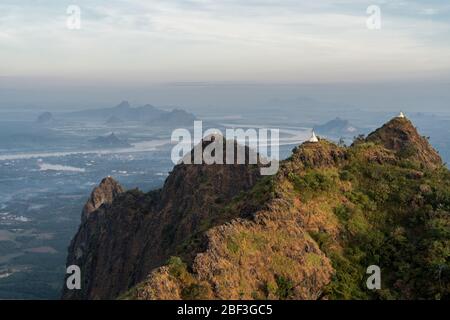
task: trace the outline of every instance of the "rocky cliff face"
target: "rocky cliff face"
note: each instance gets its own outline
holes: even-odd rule
[[[260,178],[257,165],[177,165],[161,190],[145,194],[136,190],[120,193],[115,196],[111,204],[104,204],[88,214],[71,244],[67,264],[78,264],[82,270],[83,285],[81,291],[64,291],[63,299],[82,299],[126,298],[131,299],[297,299],[444,298],[450,295],[450,275],[444,271],[450,267],[446,248],[450,240],[450,174],[432,147],[417,132],[407,119],[395,119],[351,147],[344,147],[322,140],[317,143],[306,143],[294,149],[292,157],[282,162],[278,175]],[[372,292],[365,287],[366,267],[372,264],[380,265],[383,271],[383,290]],[[441,270],[439,282],[434,280],[431,270]],[[411,147],[415,149],[414,153],[404,152]]]
[[[82,213],[82,220],[85,221],[90,213],[92,213],[103,205],[110,205],[117,196],[124,192],[123,187],[119,184],[111,177],[106,177],[108,178],[103,179],[99,186],[95,188],[92,192],[90,197],[84,207]]]
[[[111,178],[104,179],[99,187],[95,188],[83,211],[81,225],[69,248],[67,265],[79,265],[82,271],[82,290],[63,290],[63,299],[100,299],[115,298],[145,278],[152,269],[161,265],[172,255],[176,254],[183,246],[188,238],[201,232],[206,227],[222,221],[222,216],[218,214],[220,207],[227,203],[241,192],[248,191],[260,178],[258,165],[189,165],[181,164],[174,167],[162,189],[147,193],[136,190],[124,192],[122,187]],[[200,236],[188,245],[193,254],[204,245]]]

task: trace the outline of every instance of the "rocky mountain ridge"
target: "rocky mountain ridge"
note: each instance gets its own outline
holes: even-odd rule
[[[83,289],[79,291],[64,290],[63,297],[67,299],[93,299],[114,298],[144,279],[150,270],[161,265],[184,245],[188,238],[202,231],[205,226],[215,219],[222,221],[223,217],[216,213],[219,207],[243,191],[250,189],[260,178],[258,165],[192,165],[178,164],[171,172],[162,189],[153,191],[146,194],[138,190],[125,191],[111,178],[107,178],[94,190],[83,211],[82,223],[69,248],[68,265],[76,264],[83,268]],[[190,247],[201,247],[202,243],[200,236]]]
[[[448,250],[450,223],[450,175],[439,156],[408,120],[395,118],[365,139],[357,141],[350,147],[338,146],[325,140],[314,143],[305,143],[294,149],[291,157],[281,163],[280,171],[274,177],[259,177],[257,165],[177,165],[169,176],[163,188],[146,194],[136,190],[112,194],[117,188],[99,188],[112,195],[103,197],[109,202],[98,207],[99,201],[90,201],[89,212],[70,246],[67,264],[79,264],[83,274],[82,291],[63,290],[63,299],[99,299],[114,298],[137,299],[300,299],[443,298],[449,295],[449,272],[441,272],[439,281],[434,281],[428,270],[444,270],[449,264]],[[370,293],[364,286],[365,268],[371,264],[379,265],[384,269],[383,291]],[[403,151],[413,146],[415,153]]]

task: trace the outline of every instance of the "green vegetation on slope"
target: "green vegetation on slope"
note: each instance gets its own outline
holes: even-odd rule
[[[392,299],[440,299],[449,297],[450,291],[450,176],[448,169],[429,170],[421,168],[406,160],[400,160],[395,164],[367,163],[358,151],[363,150],[368,146],[360,145],[356,150],[352,150],[351,156],[346,165],[339,168],[340,185],[348,181],[352,187],[344,193],[345,200],[335,204],[334,213],[340,224],[340,233],[338,239],[331,239],[328,234],[319,232],[311,233],[333,264],[336,273],[326,291],[330,299],[365,299],[369,298]],[[320,168],[308,172],[301,178],[294,178],[294,184],[307,185],[309,190],[314,189],[316,199],[324,192],[332,192],[331,180]],[[382,273],[382,291],[368,291],[365,282],[366,278],[365,271],[369,265],[379,265]],[[334,188],[335,192],[342,192],[340,188]],[[339,243],[339,247],[334,246],[335,240]],[[303,189],[299,189],[301,198]]]
[[[260,180],[251,190],[237,196],[229,203],[222,205],[216,213],[204,221],[201,230],[180,248],[180,258],[172,258],[167,265],[152,271],[147,282],[138,287],[131,297],[157,299],[165,298],[194,299],[389,299],[450,299],[450,172],[443,166],[439,156],[417,132],[408,120],[394,119],[376,132],[371,139],[359,139],[350,147],[341,146],[322,140],[318,143],[307,143],[295,148],[291,157],[282,163],[278,175]],[[381,267],[382,290],[368,290],[366,269],[372,265]]]

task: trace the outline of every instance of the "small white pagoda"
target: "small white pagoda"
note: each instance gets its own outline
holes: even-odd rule
[[[313,129],[312,134],[311,138],[307,141],[311,143],[315,143],[319,142],[319,140],[314,131]]]
[[[403,112],[399,112],[401,113],[397,116],[397,118],[401,118],[402,119],[406,118],[406,117]]]

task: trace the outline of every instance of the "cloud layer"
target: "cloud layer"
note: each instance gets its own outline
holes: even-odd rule
[[[385,1],[335,0],[321,1],[289,0],[184,0],[120,1],[116,0],[66,1],[21,1],[20,7],[16,1],[5,0],[0,5],[0,49],[1,55],[0,76],[15,77],[58,77],[87,79],[160,82],[177,81],[251,81],[274,82],[328,82],[449,77],[450,71],[450,7],[447,1],[409,1],[397,0]],[[381,30],[369,30],[366,25],[367,15],[366,10],[369,5],[378,5],[381,10]],[[66,26],[68,5],[78,5],[81,10],[81,30],[69,30]]]

